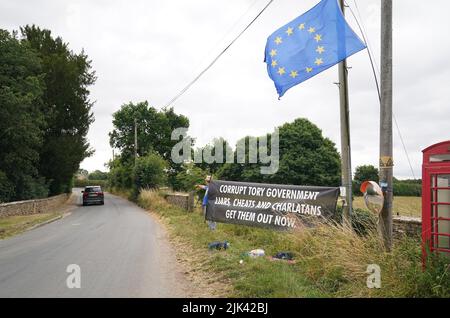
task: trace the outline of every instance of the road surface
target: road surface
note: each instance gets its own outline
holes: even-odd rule
[[[175,255],[171,250],[163,229],[143,210],[126,200],[109,194],[105,194],[105,205],[82,207],[80,189],[73,189],[76,196],[76,206],[72,206],[70,215],[54,222],[5,240],[0,240],[0,297],[185,297],[189,287],[187,281],[177,269]],[[71,267],[67,270],[70,264],[77,264],[80,270],[79,281],[75,270]],[[74,287],[79,282],[81,288],[68,288],[67,281]]]

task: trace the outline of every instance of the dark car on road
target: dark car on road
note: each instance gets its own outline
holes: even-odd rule
[[[99,204],[103,205],[104,203],[104,194],[100,186],[86,186],[84,190],[82,191],[83,195],[83,206],[85,206],[92,203],[95,204]]]

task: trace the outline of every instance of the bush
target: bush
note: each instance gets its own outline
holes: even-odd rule
[[[399,181],[394,181],[393,188],[393,192],[394,196],[421,196],[422,186],[420,183],[415,183],[403,181],[397,180]]]
[[[137,158],[136,163],[133,170],[134,185],[137,191],[143,188],[155,189],[163,185],[167,182],[167,176],[165,171],[168,166],[165,160],[159,155],[155,153],[150,154],[142,157]]]
[[[357,234],[362,236],[366,235],[371,231],[376,230],[377,222],[377,218],[374,214],[369,211],[360,209],[353,209],[352,220],[352,227]],[[340,224],[342,223],[343,211],[342,207],[337,207],[336,213],[333,219],[336,223]]]
[[[75,179],[74,182],[74,187],[78,187],[95,186],[97,185],[100,186],[105,189],[106,188],[108,187],[108,182],[105,180],[97,180],[79,179]]]
[[[26,200],[42,198],[48,197],[49,193],[49,185],[45,182],[45,178],[42,177],[38,178],[34,178],[30,176],[26,175],[19,179],[20,180],[16,186],[16,191],[15,196],[21,200]]]
[[[89,172],[88,179],[91,180],[107,180],[108,176],[108,174],[107,172],[103,172],[99,170],[95,170],[94,172],[90,173]]]
[[[361,196],[360,188],[361,184],[365,181],[374,181],[378,183],[379,182],[378,169],[376,168],[372,165],[361,165],[363,166],[358,166],[356,167],[354,176],[352,184],[352,190],[354,195],[358,195]]]
[[[9,202],[12,197],[13,197],[14,193],[14,186],[9,180],[6,175],[3,171],[0,171],[0,203],[5,202]]]
[[[340,183],[340,158],[334,143],[329,139],[324,137],[321,130],[307,119],[300,118],[290,123],[286,123],[279,127],[279,166],[277,172],[273,174],[261,174],[260,167],[268,165],[261,162],[261,154],[266,154],[266,150],[271,151],[271,141],[268,141],[266,148],[261,147],[261,143],[257,149],[259,161],[258,163],[250,163],[250,147],[245,147],[245,163],[226,163],[216,172],[220,179],[229,180],[279,184],[313,185],[322,186],[338,186]],[[247,136],[238,141],[238,144],[245,145],[249,145],[251,137]],[[234,153],[234,159],[238,158],[236,149]]]
[[[174,190],[179,190],[187,192],[195,191],[198,201],[202,201],[205,194],[205,190],[201,190],[195,189],[195,185],[200,184],[204,184],[205,177],[210,173],[193,164],[183,165],[183,170],[176,175],[176,181],[177,187],[174,187]]]
[[[176,179],[178,187],[173,190],[191,191],[195,189],[195,185],[204,183],[204,180],[208,172],[203,170],[200,168],[192,164],[184,166],[182,171],[176,175]]]
[[[131,189],[133,184],[132,177],[132,165],[124,165],[121,161],[116,159],[110,165],[110,171],[108,175],[108,183],[110,187],[118,189]]]
[[[18,178],[14,183],[9,180],[5,173],[0,170],[0,202],[7,202],[14,201],[35,199],[44,198],[48,196],[49,192],[48,184],[45,182],[45,178],[42,177],[38,178],[34,178],[28,175],[24,175]]]

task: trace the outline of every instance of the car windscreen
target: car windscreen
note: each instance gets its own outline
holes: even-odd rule
[[[99,192],[103,191],[101,189],[101,187],[87,187],[89,188],[85,188],[85,192]]]

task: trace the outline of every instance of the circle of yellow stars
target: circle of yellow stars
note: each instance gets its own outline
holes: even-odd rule
[[[317,67],[324,63],[321,55],[326,51],[324,46],[319,44],[322,40],[322,35],[316,32],[315,28],[311,26],[307,29],[305,23],[300,23],[298,26],[298,30],[302,31],[306,30],[310,35],[314,34],[313,38],[317,43],[317,47],[315,51],[319,55],[315,59],[314,63]],[[276,57],[277,53],[277,49],[272,49],[269,54],[271,57],[271,66],[274,68],[278,67],[277,73],[282,76],[287,73],[285,67],[279,66]],[[291,70],[288,75],[294,79],[299,75],[299,70]],[[274,41],[277,46],[283,43],[283,39],[282,36],[277,36]],[[286,30],[287,37],[291,36],[294,32],[294,28],[290,26]],[[303,70],[307,73],[311,73],[314,66],[308,66]]]

